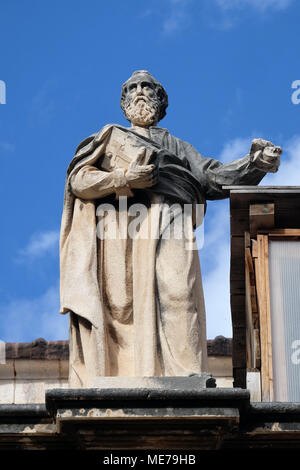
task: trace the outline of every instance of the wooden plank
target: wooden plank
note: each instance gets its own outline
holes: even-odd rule
[[[245,231],[249,231],[249,211],[248,206],[246,207],[238,210],[236,209],[231,212],[231,235],[234,236],[240,236],[244,237],[244,235]]]
[[[234,295],[245,295],[245,286],[244,282],[240,280],[236,281],[235,280],[231,280],[231,294]]]
[[[269,400],[273,402],[273,371],[272,348],[272,341],[271,318],[270,295],[269,270],[269,241],[266,235],[263,240],[264,246],[264,252],[265,274],[265,285],[266,307],[267,333],[267,351],[268,369],[269,391]]]
[[[256,363],[255,367],[258,369],[262,368],[261,367],[261,357],[260,338],[260,333],[258,328],[255,328],[254,331],[254,337],[255,353]]]
[[[268,237],[265,235],[258,235],[257,239],[258,245],[258,257],[255,262],[256,274],[256,280],[258,300],[260,327],[261,360],[261,372],[262,394],[262,401],[272,401],[273,397],[273,383],[272,360],[272,350],[271,327],[270,307],[269,284],[268,253]]]
[[[254,204],[250,204],[249,216],[250,220],[250,233],[256,236],[258,229],[269,229],[274,227],[275,219],[275,207],[274,203],[256,203]]]
[[[273,235],[269,236],[269,240],[270,239],[278,241],[287,241],[287,238],[290,241],[295,241],[299,240],[300,237],[295,235],[288,235],[290,236],[283,235],[277,234],[279,235]]]
[[[263,220],[264,218],[264,222],[268,222],[266,221],[271,220],[274,222],[274,203],[252,203],[254,204],[250,204],[250,221],[252,217],[262,217]],[[269,216],[271,215],[272,217]]]
[[[244,232],[242,235],[236,236],[231,236],[231,241],[232,249],[231,254],[233,258],[242,257],[244,257],[244,243],[245,245],[244,236]]]
[[[231,256],[230,275],[230,279],[231,289],[233,288],[233,282],[236,288],[237,287],[244,292],[245,284],[245,270],[244,263],[245,265],[244,245],[245,243],[244,238],[244,234],[240,237],[231,237]],[[231,294],[232,293],[238,293],[235,291],[231,290]]]
[[[262,393],[262,401],[269,401],[269,393],[268,389],[269,385],[268,378],[268,362],[266,362],[267,353],[266,344],[267,346],[266,333],[266,313],[264,291],[264,266],[262,253],[263,249],[263,235],[259,235],[257,238],[257,244],[258,256],[255,260],[256,284],[257,288],[258,302],[259,313],[260,333],[260,340],[262,361],[261,362],[261,371]]]
[[[247,367],[251,368],[255,367],[256,360],[255,357],[254,338],[253,325],[252,311],[251,290],[250,277],[251,271],[253,272],[252,258],[251,257],[250,248],[247,247],[247,239],[245,236],[245,283],[246,291],[245,296],[246,300],[245,304],[246,310],[246,336],[247,358]],[[249,241],[250,244],[250,238]]]
[[[246,231],[244,235],[245,247],[246,248],[251,248],[251,244],[250,233]]]
[[[275,225],[275,227],[282,228],[290,228],[300,229],[300,198],[296,197],[292,199],[286,197],[282,198],[276,202]]]
[[[252,203],[275,203],[275,227],[282,228],[280,227],[300,228],[300,198],[295,195],[282,192],[280,193],[252,193],[245,194],[235,194],[231,193],[230,200],[232,227],[234,227],[235,235],[240,235],[242,231],[249,230],[246,226],[247,222],[243,221],[244,226],[239,227],[237,218],[242,214],[246,214],[247,210],[249,213],[249,205]],[[248,216],[248,223],[249,221],[249,214]]]
[[[277,228],[279,229],[267,230],[261,230],[260,228],[259,233],[262,234],[266,234],[273,237],[278,236],[294,236],[299,237],[300,235],[300,229],[296,228],[288,228],[290,229],[284,228],[283,229]]]
[[[259,329],[259,315],[257,311],[256,313],[252,313],[253,322],[253,326],[255,329]]]
[[[252,260],[251,252],[249,247],[245,247],[245,262],[247,265],[248,271],[250,276],[250,273],[254,273],[253,261]]]
[[[253,258],[257,258],[258,254],[257,245],[257,240],[253,239],[251,241],[252,256]]]
[[[261,402],[261,381],[260,372],[256,370],[257,371],[247,371],[247,389],[250,390],[250,400],[253,402]]]
[[[234,327],[233,330],[232,355],[233,353],[233,367],[242,368],[246,368],[246,331],[245,327]]]
[[[244,367],[234,367],[233,370],[233,376],[234,378],[233,387],[246,388],[247,384],[246,383],[246,368]]]
[[[246,263],[248,268],[249,278],[250,285],[254,290],[252,288],[253,293],[255,292],[255,277],[254,266],[250,248],[246,247],[245,250],[245,256],[246,254],[245,263]]]
[[[254,316],[253,314],[258,312],[257,301],[256,288],[254,284],[253,286],[250,280],[251,286],[251,297],[252,315]],[[254,273],[253,273],[254,275],[256,274]]]
[[[250,186],[250,189],[246,189],[242,187],[240,188],[242,189],[231,189],[230,193],[234,195],[236,194],[240,195],[245,194],[256,194],[254,195],[261,194],[270,196],[277,195],[284,195],[284,196],[288,193],[294,194],[298,194],[300,193],[300,189],[295,189],[287,187],[281,187],[276,188],[270,187],[271,188],[263,187],[257,187],[253,189]],[[225,189],[229,189],[231,188],[225,187],[223,188]]]
[[[232,355],[233,367],[240,369],[246,368],[246,340],[245,336],[246,330],[245,305],[245,277],[244,232],[239,233],[239,236],[233,236],[233,232],[231,230],[231,255],[230,278],[231,308],[233,332],[233,348]],[[239,372],[238,375],[234,375],[236,386],[246,386],[245,375]]]
[[[300,186],[282,186],[272,185],[266,186],[260,185],[262,186],[242,185],[243,186],[236,185],[232,185],[230,186],[223,186],[222,188],[227,190],[231,190],[235,192],[239,192],[239,191],[243,193],[248,192],[254,193],[261,192],[266,192],[270,190],[276,190],[284,194],[286,190],[295,190],[296,192],[300,192]]]
[[[233,328],[246,328],[246,324],[245,307],[244,302],[245,304],[245,295],[241,296],[238,296],[243,298],[243,309],[241,308],[237,308],[236,304],[235,303],[235,299],[233,300],[232,301],[233,297],[231,297],[232,320]],[[239,299],[236,301],[239,302]]]

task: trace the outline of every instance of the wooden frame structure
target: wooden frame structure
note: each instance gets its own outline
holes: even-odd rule
[[[227,187],[230,191],[231,231],[231,302],[233,333],[233,364],[234,386],[251,389],[255,401],[273,401],[274,397],[273,388],[273,369],[269,269],[269,240],[300,240],[300,187]]]
[[[268,231],[258,230],[257,237],[251,241],[252,249],[246,248],[245,276],[246,286],[246,310],[247,318],[253,319],[247,324],[247,346],[248,351],[247,360],[247,365],[248,369],[255,368],[261,371],[261,383],[262,401],[273,401],[274,397],[273,382],[272,338],[271,319],[270,292],[269,269],[269,242],[272,240],[300,240],[300,229],[274,229]],[[251,283],[250,278],[252,279],[255,275],[255,281]],[[249,296],[252,300],[249,302]],[[246,237],[248,240],[248,233]]]

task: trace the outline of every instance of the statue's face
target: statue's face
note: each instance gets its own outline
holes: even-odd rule
[[[128,82],[124,110],[125,116],[132,124],[144,127],[148,127],[157,123],[159,118],[159,113],[160,101],[156,92],[156,87],[148,75],[134,77]]]

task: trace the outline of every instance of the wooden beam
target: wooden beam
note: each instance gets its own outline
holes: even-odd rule
[[[252,256],[253,258],[257,258],[258,254],[257,247],[257,240],[253,239],[251,240]]]
[[[246,300],[245,304],[246,310],[246,336],[247,358],[247,368],[254,368],[256,361],[255,357],[254,338],[252,310],[251,291],[251,282],[250,278],[253,273],[252,259],[251,256],[250,249],[246,245],[245,251],[245,278]],[[247,236],[245,236],[245,246],[247,243]]]
[[[254,338],[255,352],[256,364],[256,368],[260,370],[261,368],[261,356],[260,337],[260,333],[258,328],[255,328],[254,331]]]
[[[247,372],[247,387],[250,391],[250,397],[251,401],[256,402],[261,402],[261,381],[260,372],[256,370],[250,370],[248,371]]]
[[[250,233],[256,235],[258,229],[269,229],[274,227],[275,217],[275,207],[274,203],[261,203],[257,204],[250,204]]]
[[[269,277],[268,248],[268,236],[264,235],[258,235],[257,239],[258,247],[258,257],[255,261],[256,280],[258,300],[260,331],[261,357],[261,372],[262,394],[262,401],[273,401],[273,380],[272,357],[271,317],[270,308]]]
[[[294,228],[289,228],[291,229],[286,228],[282,229],[278,228],[279,229],[267,230],[259,230],[259,233],[264,234],[266,234],[273,237],[278,236],[288,236],[286,237],[292,236],[299,237],[300,235],[300,229]]]

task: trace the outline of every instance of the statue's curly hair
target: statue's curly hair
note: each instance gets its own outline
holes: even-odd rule
[[[128,90],[128,85],[132,79],[138,75],[147,75],[151,80],[154,83],[157,95],[160,101],[159,113],[158,122],[165,117],[166,113],[166,109],[168,106],[168,96],[164,88],[148,71],[144,70],[138,70],[133,72],[132,76],[122,85],[121,98],[120,103],[122,111],[125,113],[125,106],[126,98]]]

